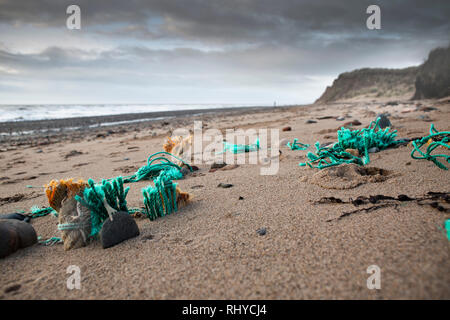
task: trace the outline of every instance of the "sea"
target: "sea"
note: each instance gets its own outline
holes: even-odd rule
[[[249,104],[219,104],[214,104],[110,104],[72,105],[0,105],[0,122],[10,122],[34,120],[62,119],[64,118],[85,117],[111,115],[116,115],[132,113],[145,113],[171,111],[184,110],[203,110],[223,108],[250,107],[254,106],[263,107],[268,107],[273,105],[257,103]]]

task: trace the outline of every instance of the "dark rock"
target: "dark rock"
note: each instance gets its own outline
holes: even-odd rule
[[[293,129],[289,126],[282,128],[282,130],[283,132],[290,131]]]
[[[385,128],[390,127],[392,126],[390,121],[386,114],[380,114],[377,116],[377,120],[379,117],[380,119],[378,123],[380,127],[380,128],[384,129]]]
[[[397,106],[399,103],[396,101],[390,101],[386,103],[386,106]]]
[[[427,115],[421,115],[417,118],[420,120],[427,121],[425,122],[430,122],[433,120]]]
[[[345,117],[344,117],[340,116],[342,117],[337,117],[336,120],[339,121],[344,121],[345,119]]]
[[[203,185],[195,185],[190,188],[192,189],[197,189],[202,188],[205,186]]]
[[[437,108],[428,106],[421,106],[423,107],[419,107],[418,110],[419,111],[426,112],[430,112],[436,110],[437,110]]]
[[[229,188],[233,187],[233,184],[220,183],[217,187],[224,188]]]
[[[30,218],[25,215],[20,213],[10,213],[8,214],[4,214],[0,215],[0,219],[14,219],[16,220],[28,222]]]
[[[263,227],[263,228],[258,229],[256,232],[261,236],[262,236],[266,235],[267,231],[266,228]]]
[[[196,166],[191,166],[191,167],[194,172],[199,170],[200,169]]]
[[[37,235],[35,230],[32,225],[23,221],[16,220],[12,219],[8,220],[5,220],[9,225],[15,228],[19,237],[19,248],[24,248],[32,245],[36,243],[37,243]]]
[[[319,117],[316,119],[321,120],[333,119],[336,117],[330,116],[321,116],[323,117]]]
[[[124,212],[117,212],[112,215],[113,221],[109,218],[104,222],[102,228],[100,232],[100,238],[103,248],[108,248],[116,245],[128,239],[135,237],[139,235],[139,229],[135,221],[128,213]]]
[[[309,119],[310,120],[308,120],[304,123],[308,124],[312,124],[317,123],[317,121]]]
[[[239,195],[239,200],[244,200],[244,197],[240,196]]]
[[[65,159],[67,159],[71,157],[78,156],[83,154],[84,153],[76,150],[73,150],[71,151],[64,156]]]
[[[19,249],[19,239],[16,229],[10,226],[11,225],[4,224],[0,222],[0,258],[6,257],[7,256],[13,253]]]
[[[358,126],[362,124],[359,120],[355,119],[355,120],[348,122],[344,124],[345,127],[350,126]]]
[[[220,163],[213,162],[215,163],[211,164],[211,168],[209,169],[219,169],[224,167],[228,164],[224,163],[226,162]]]
[[[8,293],[19,290],[21,287],[21,285],[19,284],[15,284],[10,286],[6,288],[5,287],[4,293]]]
[[[22,221],[11,219],[0,219],[0,258],[6,257],[8,255],[13,253],[19,249],[27,247],[32,245],[37,242],[37,236],[35,231],[33,227],[28,223]]]
[[[188,175],[191,171],[190,170],[187,166],[183,166],[181,169],[181,172],[183,176],[184,176]]]

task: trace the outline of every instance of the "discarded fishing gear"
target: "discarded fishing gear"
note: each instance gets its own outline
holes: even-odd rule
[[[320,142],[315,142],[316,154],[309,152],[306,156],[311,160],[307,162],[298,164],[304,166],[308,165],[309,167],[321,169],[346,163],[354,163],[360,165],[364,165],[370,162],[368,149],[375,147],[382,150],[403,142],[402,140],[395,140],[397,130],[389,132],[390,128],[381,129],[379,125],[380,118],[378,117],[376,121],[371,122],[368,128],[364,128],[360,130],[353,130],[342,127],[337,133],[339,141],[331,146],[320,147]],[[350,149],[358,150],[359,154],[364,156],[362,158],[345,151]]]
[[[229,151],[234,154],[246,153],[256,151],[260,149],[260,143],[259,139],[260,138],[256,139],[255,143],[249,145],[241,144],[231,144],[226,141],[223,141],[224,146],[223,147],[223,151],[216,154],[221,154],[225,153]]]
[[[423,159],[427,160],[432,161],[435,165],[444,170],[448,170],[448,168],[441,162],[437,159],[441,158],[448,163],[450,163],[450,154],[431,154],[435,149],[439,147],[446,148],[448,151],[450,148],[450,131],[444,131],[440,132],[433,126],[435,125],[431,123],[429,135],[417,140],[412,141],[413,149],[410,156],[414,159]],[[426,144],[428,145],[425,152],[420,149]],[[419,153],[419,157],[415,155],[416,152]]]
[[[446,220],[444,225],[447,233],[447,237],[450,242],[450,219],[448,219]]]
[[[157,177],[162,171],[166,171],[172,180],[177,180],[183,178],[181,167],[169,159],[163,156],[158,155],[164,154],[170,156],[184,164],[191,172],[193,171],[192,167],[182,159],[168,152],[163,151],[152,154],[147,160],[147,165],[142,167],[134,174],[123,178],[123,182],[126,183],[138,182],[138,181],[151,179]]]
[[[123,184],[124,183],[121,176],[110,181],[104,179],[101,184],[95,184],[94,180],[90,179],[88,181],[89,186],[85,188],[81,196],[76,194],[75,200],[85,207],[89,208],[90,212],[90,237],[96,236],[102,227],[103,222],[107,219],[112,217],[113,213],[118,212],[116,211],[128,212],[126,197],[129,191],[130,187],[124,189]],[[69,224],[68,228],[77,227]],[[78,225],[79,228],[84,226]],[[61,231],[61,224],[59,228]]]
[[[190,200],[190,194],[183,192],[178,188],[177,183],[174,183],[169,175],[163,171],[154,181],[154,186],[150,185],[142,189],[146,216],[152,221],[159,217],[162,217],[178,211],[179,207],[183,206]]]
[[[36,206],[33,206],[31,209],[31,213],[26,215],[32,218],[35,218],[45,216],[49,214],[51,214],[55,217],[59,216],[58,215],[58,212],[52,208],[50,207],[44,208],[40,208]]]
[[[292,145],[289,141],[286,145],[288,147],[292,150],[305,150],[311,145],[307,144],[304,144],[300,142],[299,143],[297,138],[294,138]]]

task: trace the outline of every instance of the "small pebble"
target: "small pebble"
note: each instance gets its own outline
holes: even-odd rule
[[[261,236],[267,235],[266,234],[267,231],[266,228],[263,227],[263,228],[258,229],[256,232]]]
[[[386,114],[380,114],[377,116],[377,120],[379,117],[380,119],[378,123],[381,129],[386,129],[384,128],[390,127],[392,126],[390,121]]]
[[[313,124],[318,122],[314,120],[309,119],[311,120],[308,120],[304,123],[309,124]]]
[[[224,163],[226,162],[220,163],[213,162],[215,163],[211,164],[211,168],[209,169],[219,169],[224,167],[228,164]]]
[[[293,129],[289,126],[282,128],[282,130],[283,132],[290,131]]]
[[[10,286],[6,288],[5,287],[4,293],[8,293],[19,290],[21,287],[21,285],[20,284],[17,284]]]
[[[229,188],[233,187],[233,184],[220,183],[217,187],[224,188]]]

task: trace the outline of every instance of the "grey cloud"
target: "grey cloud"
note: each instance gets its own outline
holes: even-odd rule
[[[95,1],[81,0],[77,2],[82,9],[83,23],[86,27],[87,32],[96,32],[97,26],[103,26],[103,33],[108,33],[108,25],[111,26],[111,35],[157,38],[164,37],[208,41],[219,43],[248,42],[249,43],[294,41],[298,42],[321,34],[360,33],[365,31],[366,7],[374,3],[381,5],[384,32],[378,32],[381,38],[387,33],[409,35],[420,34],[424,36],[432,34],[443,37],[450,33],[450,26],[447,15],[450,11],[450,2],[443,0],[430,1],[422,0],[401,1],[397,0],[382,1],[364,0],[333,1],[327,0],[308,0],[304,1],[292,0],[275,1],[271,0],[228,0],[222,1],[200,0],[159,0],[143,1],[131,0]],[[73,1],[29,1],[1,0],[0,5],[0,21],[11,23],[34,23],[41,26],[64,27],[66,18],[65,9]],[[160,21],[151,27],[147,24],[152,18]],[[120,28],[116,29],[118,24],[125,24]]]
[[[289,93],[293,97],[302,97],[310,87],[320,92],[338,73],[362,67],[394,67],[408,63],[417,65],[425,58],[428,51],[436,46],[448,44],[450,31],[449,14],[450,4],[449,0],[408,0],[350,0],[346,1],[326,0],[157,0],[146,1],[128,0],[78,0],[82,13],[82,30],[72,33],[75,40],[64,46],[56,40],[50,41],[49,47],[38,52],[25,53],[3,40],[0,44],[0,93],[9,97],[21,87],[40,96],[46,94],[76,95],[82,92],[89,97],[99,93],[100,97],[129,96],[130,100],[141,96],[150,99],[177,92],[178,98],[196,91],[195,99],[203,90],[219,101],[233,94],[239,97],[247,95],[265,96]],[[58,36],[65,38],[66,7],[74,2],[70,0],[40,0],[32,1],[0,0],[0,33],[4,28],[13,35],[30,23],[36,29],[36,41],[56,30],[61,32]],[[380,4],[382,12],[382,30],[370,31],[365,27],[366,9],[369,4]],[[89,50],[76,43],[77,36],[107,44],[104,49]],[[176,43],[169,49],[167,43]],[[109,89],[118,87],[125,91]]]

